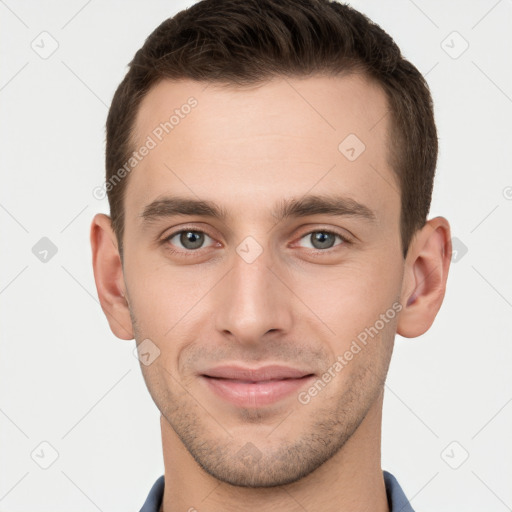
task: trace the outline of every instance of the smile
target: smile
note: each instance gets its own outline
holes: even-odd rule
[[[309,374],[301,377],[291,378],[280,378],[260,380],[246,380],[225,378],[202,375],[201,377],[210,391],[219,397],[237,406],[253,408],[261,407],[275,403],[287,397],[293,393],[297,393],[300,388],[310,383],[315,375]]]

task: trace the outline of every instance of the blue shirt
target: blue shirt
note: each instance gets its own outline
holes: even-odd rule
[[[385,485],[389,508],[390,512],[414,512],[408,500],[395,477],[390,473],[386,471],[383,471]],[[162,502],[164,490],[164,475],[161,475],[153,485],[145,502],[140,512],[159,512]]]

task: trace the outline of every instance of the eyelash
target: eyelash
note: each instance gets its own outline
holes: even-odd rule
[[[160,243],[169,245],[165,248],[172,254],[179,254],[189,258],[197,255],[197,253],[201,251],[202,247],[194,250],[179,250],[173,249],[168,242],[177,235],[186,232],[191,232],[205,234],[213,240],[215,239],[208,232],[190,227],[185,227],[165,237]],[[341,239],[342,243],[326,249],[310,249],[314,255],[320,255],[328,253],[336,249],[336,247],[353,244],[352,240],[338,232],[333,230],[320,228],[305,233],[299,237],[299,240],[314,233],[323,233],[333,235],[338,237]]]

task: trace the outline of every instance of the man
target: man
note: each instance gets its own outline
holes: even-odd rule
[[[96,214],[91,227],[94,274],[100,301],[114,335],[124,340],[136,339],[143,377],[160,412],[165,473],[156,481],[141,511],[217,511],[238,510],[411,512],[412,508],[395,478],[381,468],[381,421],[384,386],[396,334],[415,338],[429,329],[443,301],[451,254],[450,225],[442,216],[427,220],[437,157],[437,140],[431,97],[424,79],[385,32],[351,7],[326,0],[204,0],[160,24],[137,53],[115,94],[107,121],[106,180],[111,216]]]

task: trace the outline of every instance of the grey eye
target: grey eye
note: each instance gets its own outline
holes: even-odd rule
[[[327,231],[321,230],[323,231],[316,231],[309,233],[301,238],[307,240],[310,244],[309,248],[318,249],[328,249],[334,246],[336,238],[340,239],[343,243],[343,238],[338,234],[333,232]]]
[[[188,230],[183,230],[169,237],[168,240],[171,243],[176,243],[172,241],[177,238],[179,243],[178,246],[179,248],[180,244],[182,248],[189,250],[194,250],[202,247],[204,243],[206,238],[211,239],[208,235],[200,231]]]

